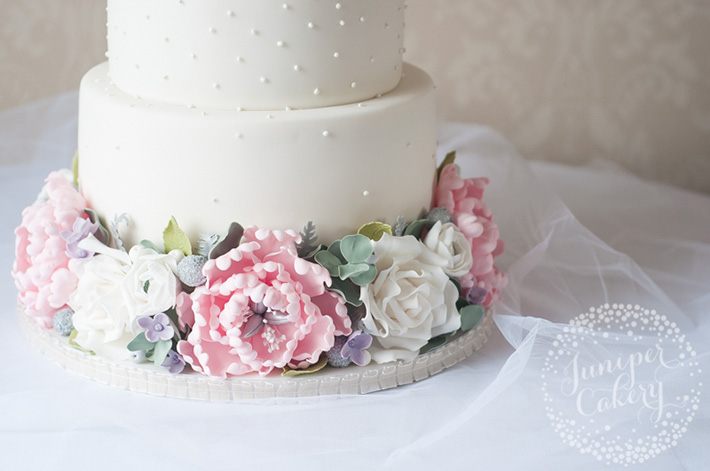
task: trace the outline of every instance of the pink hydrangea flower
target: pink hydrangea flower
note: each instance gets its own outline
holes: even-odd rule
[[[70,295],[76,288],[77,278],[68,268],[70,257],[66,254],[67,246],[65,241],[60,235],[62,231],[71,231],[77,218],[87,217],[83,209],[87,207],[86,200],[75,190],[67,179],[59,172],[53,172],[48,176],[43,192],[47,198],[27,208],[22,212],[22,224],[15,230],[16,240],[15,261],[13,267],[12,274],[19,292],[18,301],[28,315],[41,325],[48,328],[52,328],[52,319],[55,313],[66,306]]]
[[[482,200],[485,189],[489,182],[488,178],[478,178],[464,179],[460,177],[457,167],[451,163],[442,170],[434,196],[434,207],[444,207],[452,214],[454,222],[470,243],[473,257],[473,264],[470,273],[461,278],[462,288],[467,289],[474,285],[487,290],[488,294],[482,304],[486,307],[499,298],[501,289],[506,285],[507,281],[505,275],[500,273],[494,262],[495,258],[502,254],[504,250],[504,245],[500,237],[499,231],[489,208]]]
[[[287,365],[293,368],[303,368],[317,362],[322,353],[333,347],[335,335],[349,335],[352,331],[344,300],[338,295],[325,290],[331,282],[327,269],[298,257],[295,245],[301,237],[293,231],[268,231],[250,227],[245,230],[243,243],[228,253],[206,263],[203,269],[208,283],[195,289],[188,299],[184,295],[179,299],[177,308],[181,324],[191,325],[192,330],[186,340],[179,343],[178,350],[193,368],[210,376],[221,377],[257,372],[263,375]]]

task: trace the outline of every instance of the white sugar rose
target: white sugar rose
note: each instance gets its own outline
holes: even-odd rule
[[[461,277],[468,273],[471,269],[473,262],[471,247],[467,239],[458,229],[453,223],[442,224],[441,222],[437,222],[429,231],[423,241],[424,245],[448,261],[447,266],[443,269],[447,275],[453,277]]]
[[[431,338],[457,330],[460,326],[460,316],[456,307],[459,292],[444,271],[450,261],[429,249],[413,236],[395,237],[386,234],[373,246],[377,258],[376,267],[378,271],[376,279],[370,284],[361,288],[361,297],[367,312],[362,322],[364,327],[373,337],[372,345],[368,350],[377,364],[398,360],[413,360],[419,351]]]
[[[110,360],[118,361],[128,359],[131,353],[125,348],[140,330],[136,322],[138,318],[163,312],[174,306],[179,288],[176,277],[177,263],[183,256],[176,250],[168,254],[161,254],[142,246],[135,246],[128,253],[105,247],[92,238],[88,238],[79,245],[97,253],[92,258],[84,260],[74,260],[71,268],[79,280],[76,290],[70,298],[69,305],[75,312],[72,319],[77,333],[75,340],[80,346]]]

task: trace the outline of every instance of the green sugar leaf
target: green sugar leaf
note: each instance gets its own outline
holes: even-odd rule
[[[461,317],[461,331],[468,331],[474,328],[480,323],[484,316],[485,312],[484,308],[480,305],[470,305],[465,307],[460,311]]]
[[[349,281],[345,281],[338,278],[332,278],[332,284],[330,290],[342,295],[346,302],[351,305],[357,307],[363,304],[360,298],[360,289],[353,284]]]
[[[359,286],[365,286],[373,282],[377,274],[377,270],[374,265],[368,264],[368,270],[360,274],[351,277],[350,280],[355,284]]]
[[[315,256],[315,261],[329,271],[331,277],[335,277],[339,276],[339,268],[341,265],[341,261],[334,255],[330,251],[325,250],[318,252]]]
[[[342,265],[338,267],[338,275],[340,279],[345,280],[353,278],[366,272],[369,270],[369,265],[365,263],[347,263],[349,264]]]
[[[367,237],[375,241],[379,241],[384,234],[392,235],[392,227],[388,224],[380,222],[372,222],[362,226],[358,231],[358,233]]]
[[[142,240],[141,239],[140,245],[153,250],[158,253],[162,253],[158,247],[151,241],[146,239]]]
[[[337,240],[333,242],[330,245],[327,250],[333,255],[337,257],[340,262],[340,264],[344,264],[348,262],[347,261],[343,256],[340,248],[341,240]]]
[[[455,163],[456,153],[457,152],[453,151],[446,155],[440,166],[438,167],[437,172],[437,182],[443,170],[446,166]]]
[[[327,356],[323,354],[317,363],[312,365],[307,368],[303,369],[293,369],[288,366],[284,367],[283,370],[282,376],[287,377],[293,377],[311,374],[317,372],[321,370],[327,365],[328,361]]]
[[[192,255],[192,248],[189,239],[179,226],[175,218],[173,216],[163,233],[163,238],[166,254],[174,250],[179,250],[186,256]]]
[[[160,366],[164,361],[168,354],[172,346],[172,342],[169,340],[159,340],[155,345],[155,349],[151,358],[156,366]]]
[[[74,155],[72,162],[73,185],[78,188],[79,170],[79,161],[78,150],[77,150]]]
[[[424,229],[428,226],[428,222],[426,219],[422,219],[413,222],[407,227],[404,233],[405,236],[411,235],[417,238],[417,239],[421,239],[422,234]]]
[[[446,344],[447,342],[447,335],[440,335],[429,340],[429,341],[425,346],[420,349],[420,354],[424,354],[434,350]]]
[[[367,236],[360,234],[355,235],[348,235],[341,240],[340,246],[340,250],[344,258],[349,262],[355,264],[364,262],[372,255],[373,249],[371,240]]]
[[[127,346],[128,351],[146,351],[153,348],[155,344],[147,340],[144,332],[140,332]]]
[[[96,354],[92,351],[84,348],[75,341],[77,334],[78,336],[78,331],[75,329],[73,329],[70,334],[68,338],[69,345],[75,348],[91,355],[95,355]]]

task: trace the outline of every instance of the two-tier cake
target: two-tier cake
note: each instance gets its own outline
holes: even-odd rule
[[[369,368],[379,386],[358,389],[362,392],[407,383],[427,376],[467,356],[485,337],[485,308],[497,299],[506,279],[492,263],[502,249],[496,225],[482,198],[487,179],[461,179],[451,154],[437,170],[433,83],[427,73],[403,62],[404,0],[108,0],[108,61],[87,72],[80,88],[79,145],[73,176],[53,172],[37,202],[25,210],[17,235],[17,259],[13,271],[23,312],[49,331],[35,333],[60,349],[74,347],[71,362],[110,361],[125,388],[137,366],[121,366],[123,361],[150,362],[177,374],[185,367],[218,378],[256,374],[271,378],[274,371],[292,376],[341,378],[330,392],[347,392],[338,368]],[[395,370],[366,365],[393,365]]]

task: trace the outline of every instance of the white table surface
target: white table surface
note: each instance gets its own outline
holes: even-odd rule
[[[546,416],[542,392],[541,360],[549,348],[549,332],[561,332],[564,324],[577,315],[603,303],[631,303],[658,310],[676,323],[695,349],[702,373],[676,380],[675,386],[710,380],[710,197],[642,180],[607,162],[596,162],[584,167],[525,162],[505,140],[486,128],[448,123],[440,128],[440,154],[457,148],[464,176],[488,175],[493,181],[486,196],[508,247],[499,264],[509,273],[510,283],[504,299],[495,309],[496,321],[506,336],[497,331],[481,351],[451,369],[420,383],[365,396],[267,400],[226,404],[167,399],[111,388],[67,373],[33,350],[19,330],[15,305],[16,293],[10,273],[14,252],[13,228],[19,224],[21,209],[33,201],[49,171],[69,165],[76,146],[76,92],[0,113],[0,359],[0,470],[71,469],[344,469],[480,469],[571,470],[622,469],[618,464],[606,465],[568,445]],[[673,448],[640,465],[632,465],[625,469],[708,469],[709,398],[702,396],[693,421]],[[621,409],[602,418],[610,423],[608,435],[623,435],[637,412]],[[607,344],[603,354],[613,357],[614,349]],[[558,394],[554,401],[571,400]]]

